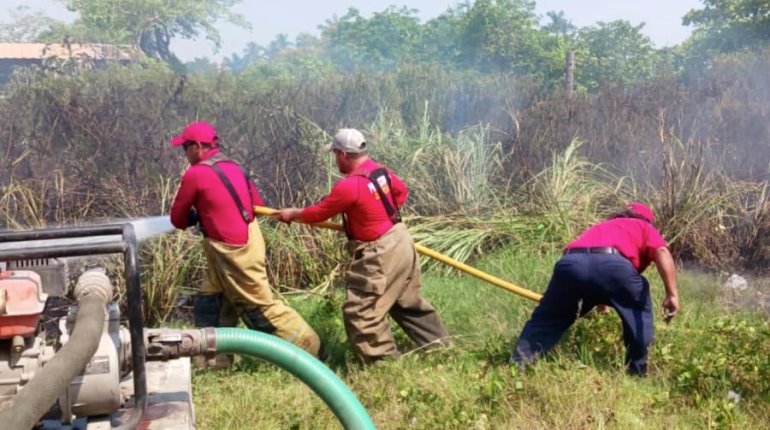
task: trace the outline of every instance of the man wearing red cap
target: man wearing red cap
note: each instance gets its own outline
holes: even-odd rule
[[[399,208],[406,202],[408,190],[404,183],[391,171],[378,164],[367,155],[367,144],[362,133],[354,129],[340,129],[327,149],[333,152],[339,171],[347,176],[335,184],[330,194],[316,204],[303,209],[293,208],[282,209],[278,215],[285,223],[297,219],[307,223],[317,223],[339,214],[343,214],[343,222],[348,240],[347,246],[351,259],[346,275],[347,288],[343,311],[346,332],[350,343],[361,360],[368,364],[387,358],[394,358],[399,356],[387,316],[391,316],[418,346],[443,345],[449,342],[447,331],[431,304],[420,296],[420,263],[414,247],[414,243],[405,226],[400,220]]]
[[[253,205],[265,205],[259,191],[239,164],[220,153],[216,130],[209,123],[197,122],[188,125],[181,134],[171,140],[172,146],[182,148],[191,166],[184,173],[170,212],[171,223],[180,230],[199,223],[204,236],[203,248],[208,264],[207,275],[202,288],[194,299],[195,324],[200,327],[220,327],[223,306],[230,304],[249,328],[278,336],[297,345],[315,356],[319,355],[320,341],[316,333],[295,310],[273,297],[265,269],[265,244],[258,223],[254,220]]]
[[[648,350],[653,338],[653,313],[648,281],[640,274],[654,261],[664,284],[666,295],[662,307],[667,322],[677,314],[679,305],[674,261],[661,234],[653,225],[654,215],[651,209],[642,203],[630,202],[624,210],[605,221],[591,226],[565,247],[564,254],[555,265],[551,279],[542,299],[525,325],[512,352],[511,361],[523,367],[530,364],[553,347],[578,316],[583,316],[597,305],[606,304],[615,309],[622,321],[628,373],[642,376],[646,374]]]

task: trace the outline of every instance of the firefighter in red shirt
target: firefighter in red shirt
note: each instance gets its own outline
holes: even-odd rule
[[[565,247],[564,254],[555,265],[550,282],[539,304],[526,324],[512,352],[511,362],[524,366],[531,363],[554,346],[562,335],[578,317],[584,315],[597,305],[606,304],[615,309],[622,321],[624,342],[626,347],[626,364],[629,374],[646,375],[648,350],[653,338],[653,313],[648,281],[640,274],[654,261],[664,284],[666,295],[662,305],[666,322],[670,321],[678,312],[679,304],[674,261],[663,238],[653,225],[654,215],[651,209],[642,203],[630,202],[624,211],[603,222],[593,225]]]
[[[223,306],[229,304],[249,328],[278,336],[297,345],[317,357],[321,346],[316,333],[297,312],[280,300],[273,297],[265,269],[265,243],[251,207],[264,204],[262,197],[254,184],[239,164],[220,153],[216,130],[209,123],[197,122],[188,125],[181,134],[171,140],[172,146],[182,148],[191,166],[185,172],[171,208],[170,219],[175,228],[183,229],[199,223],[203,234],[203,249],[208,265],[204,285],[194,299],[194,312],[196,327],[220,327]]]
[[[418,346],[449,344],[448,332],[431,304],[420,296],[420,265],[413,241],[405,225],[400,221],[399,208],[406,202],[408,190],[404,183],[392,172],[369,158],[364,136],[356,129],[340,129],[327,149],[333,152],[339,171],[347,176],[335,184],[331,192],[317,204],[302,209],[288,208],[279,211],[278,216],[284,223],[297,219],[305,223],[317,223],[341,213],[346,234],[348,238],[347,246],[351,259],[346,274],[346,297],[342,309],[348,339],[358,356],[367,364],[386,358],[395,358],[399,356],[387,317],[388,313]]]

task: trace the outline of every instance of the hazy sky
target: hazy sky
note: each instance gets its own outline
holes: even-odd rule
[[[252,41],[265,46],[279,33],[285,33],[293,40],[296,35],[303,32],[318,34],[317,27],[335,15],[343,16],[349,7],[356,7],[365,17],[376,11],[380,11],[392,4],[403,5],[418,10],[420,18],[424,21],[440,14],[460,2],[455,0],[274,0],[244,0],[235,9],[252,23],[253,29],[248,31],[223,24],[220,28],[222,36],[222,48],[218,54],[212,53],[213,47],[207,40],[172,42],[172,48],[182,60],[187,61],[197,57],[212,57],[218,60],[234,52],[240,54],[248,42]],[[536,0],[536,12],[542,16],[547,12],[563,10],[567,18],[578,27],[591,25],[599,21],[627,20],[634,24],[645,23],[644,33],[651,37],[657,47],[669,46],[683,41],[690,34],[690,29],[681,25],[681,17],[690,10],[703,8],[701,0]],[[72,15],[57,0],[0,0],[0,17],[7,17],[7,10],[26,4],[33,11],[41,10],[58,19],[72,19]]]

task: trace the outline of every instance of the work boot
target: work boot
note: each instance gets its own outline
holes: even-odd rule
[[[198,294],[193,297],[194,323],[196,327],[219,327],[221,301],[224,297],[220,294]]]
[[[277,329],[260,308],[255,308],[245,312],[240,316],[246,326],[251,329],[254,330],[269,334],[275,334]]]

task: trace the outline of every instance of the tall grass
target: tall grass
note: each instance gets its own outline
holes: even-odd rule
[[[619,319],[613,314],[580,319],[551,354],[524,374],[506,364],[511,345],[535,304],[471,278],[428,274],[423,278],[423,293],[436,307],[454,339],[454,347],[436,351],[413,351],[413,346],[401,331],[394,327],[399,348],[407,354],[400,360],[375,367],[360,367],[346,345],[339,309],[320,298],[292,302],[333,346],[329,364],[361,400],[379,429],[607,428],[765,428],[769,412],[766,355],[754,353],[770,344],[770,330],[759,314],[733,313],[719,304],[719,287],[712,276],[681,274],[682,313],[670,326],[659,325],[652,353],[650,375],[645,380],[624,375],[622,337]],[[233,371],[221,373],[203,372],[194,376],[196,410],[199,426],[210,428],[338,428],[334,416],[306,387],[274,367],[242,359]],[[533,248],[508,248],[485,259],[480,266],[539,292],[544,288],[558,253],[541,253],[535,243]],[[656,308],[660,303],[663,289],[658,279],[651,274]],[[730,391],[740,392],[740,401],[727,396]],[[719,332],[719,339],[708,338]]]
[[[545,236],[557,243],[565,243],[575,237],[577,233],[596,220],[596,216],[606,211],[609,204],[617,202],[619,198],[617,183],[609,181],[610,175],[599,165],[590,162],[580,155],[579,150],[583,143],[578,139],[573,139],[563,152],[553,154],[551,166],[536,175],[522,187],[521,194],[527,212],[539,219]]]
[[[673,137],[670,141],[664,143],[664,158],[663,171],[664,177],[660,185],[652,188],[652,198],[655,200],[660,219],[659,223],[671,246],[680,253],[698,257],[710,263],[718,262],[718,250],[711,247],[716,244],[704,243],[703,238],[720,234],[719,226],[727,208],[733,201],[738,191],[736,185],[717,172],[707,170],[704,145],[696,142],[684,143]]]
[[[10,229],[18,229],[40,227],[45,224],[45,220],[40,216],[43,203],[40,198],[40,194],[27,185],[12,181],[7,185],[3,186],[0,190],[0,220],[2,227]]]
[[[458,213],[477,214],[500,206],[499,195],[500,178],[507,176],[503,170],[504,156],[501,144],[492,140],[488,126],[476,125],[461,130],[454,136],[446,133],[434,126],[429,114],[427,102],[416,129],[412,133],[388,110],[381,111],[376,120],[365,132],[372,141],[371,152],[375,158],[392,168],[410,187],[409,209],[423,215],[432,215]]]
[[[303,290],[316,294],[323,294],[341,274],[343,269],[341,265],[346,259],[343,250],[344,237],[337,231],[326,231],[307,226],[303,226],[295,224],[288,226],[275,221],[261,220],[260,224],[266,239],[268,273],[274,286],[281,291],[292,291]]]
[[[532,91],[522,81],[503,76],[478,78],[429,66],[410,66],[387,72],[356,73],[349,75],[322,74],[312,82],[284,77],[257,82],[254,76],[216,75],[183,79],[160,67],[117,67],[52,79],[28,73],[4,90],[0,112],[6,120],[0,127],[6,168],[0,174],[5,183],[36,190],[34,217],[11,204],[2,207],[7,219],[41,219],[48,223],[158,213],[162,199],[157,190],[157,177],[176,177],[180,172],[180,154],[168,147],[168,137],[192,119],[205,119],[216,123],[227,151],[256,174],[271,206],[301,206],[318,200],[339,176],[320,148],[338,126],[363,128],[371,140],[373,154],[398,172],[413,189],[407,215],[459,218],[458,213],[484,221],[511,219],[510,237],[518,237],[534,223],[533,236],[561,243],[629,197],[650,201],[661,214],[661,224],[677,252],[708,264],[740,264],[762,265],[743,242],[730,241],[730,228],[750,234],[740,203],[752,200],[750,188],[764,182],[756,166],[764,162],[760,144],[767,128],[757,126],[750,136],[737,132],[735,141],[728,139],[734,124],[750,124],[732,117],[744,107],[753,119],[762,118],[761,104],[750,99],[746,83],[734,71],[739,60],[760,71],[769,58],[763,53],[714,66],[737,79],[728,84],[707,73],[684,83],[663,79],[631,88],[609,89],[598,95],[579,95],[569,102]],[[736,170],[746,155],[725,157],[719,162],[700,163],[719,151],[726,154],[724,141],[739,150],[751,148],[753,169]],[[699,152],[686,148],[694,142],[709,142],[711,134],[720,140]],[[494,233],[476,235],[480,243],[495,244]],[[746,188],[734,188],[735,177],[747,181]],[[289,277],[283,276],[280,284],[300,285]],[[624,172],[615,178],[603,169]]]
[[[254,76],[217,75],[184,79],[159,66],[119,67],[50,79],[30,72],[5,89],[0,105],[3,160],[0,222],[11,228],[163,213],[170,199],[168,178],[178,178],[184,163],[180,154],[168,146],[168,138],[192,119],[206,119],[217,124],[226,151],[253,172],[270,206],[303,206],[319,200],[341,176],[327,154],[319,150],[338,126],[364,129],[375,158],[389,166],[406,181],[412,191],[405,214],[415,238],[462,261],[473,261],[501,247],[534,244],[544,253],[554,250],[631,198],[647,201],[658,211],[659,225],[678,256],[721,269],[766,267],[768,207],[765,181],[755,168],[765,152],[752,142],[753,176],[735,173],[739,157],[728,157],[723,142],[746,143],[743,133],[730,141],[731,119],[743,106],[753,118],[761,118],[764,111],[749,95],[745,81],[718,83],[718,77],[706,74],[686,83],[665,79],[632,88],[608,90],[598,95],[578,95],[567,104],[559,96],[538,96],[519,80],[502,76],[474,78],[433,67],[408,67],[389,72],[345,75],[323,74],[313,81],[284,78],[255,83]],[[339,235],[265,221],[271,279],[279,290],[313,289],[321,293],[338,282],[344,256]],[[145,256],[151,268],[179,244],[172,242],[159,245]],[[161,304],[169,283],[179,283],[169,273],[149,282]],[[770,57],[742,58],[759,71]],[[750,141],[760,141],[766,127],[758,127]],[[736,60],[715,67],[734,71]],[[183,282],[194,286],[201,280],[189,279]],[[199,272],[181,268],[194,278]],[[721,90],[718,98],[707,90]]]
[[[155,326],[165,323],[171,317],[179,318],[184,316],[177,309],[180,294],[193,294],[200,289],[205,268],[205,260],[202,254],[201,239],[188,232],[177,232],[171,234],[163,235],[144,244],[141,248],[140,256],[142,264],[141,283],[143,287],[143,312],[144,318],[148,325]]]
[[[597,220],[602,214],[617,208],[623,191],[623,181],[610,182],[614,177],[600,166],[589,162],[578,153],[582,142],[575,138],[562,153],[555,154],[551,165],[517,188],[508,185],[512,197],[496,199],[495,204],[487,205],[485,210],[474,216],[459,214],[451,216],[418,217],[411,231],[421,243],[464,262],[474,256],[478,257],[505,244],[530,247],[533,243],[553,249],[561,246],[573,238],[583,229]],[[487,178],[489,184],[492,178]]]
[[[114,68],[52,79],[29,74],[5,90],[0,102],[2,153],[0,223],[14,229],[57,223],[166,213],[171,181],[182,172],[182,155],[168,147],[168,137],[195,118],[215,122],[228,152],[255,173],[270,206],[303,206],[318,200],[340,176],[328,155],[319,150],[340,126],[361,128],[371,141],[372,154],[401,176],[412,190],[406,220],[416,238],[435,249],[535,291],[542,291],[561,245],[632,198],[648,202],[658,211],[659,225],[679,257],[726,270],[767,266],[769,206],[766,179],[768,129],[766,105],[750,88],[754,78],[737,73],[729,84],[711,71],[684,83],[664,79],[644,85],[576,96],[566,104],[561,97],[539,96],[508,76],[475,78],[434,67],[407,67],[391,72],[346,75],[324,74],[310,80],[221,73],[214,76],[182,78],[160,67]],[[519,375],[505,364],[510,344],[534,305],[473,280],[429,270],[424,279],[426,296],[435,304],[456,340],[454,349],[427,353],[413,351],[403,332],[395,331],[406,359],[373,369],[358,367],[347,345],[339,311],[343,238],[339,234],[261,220],[268,247],[269,276],[280,293],[303,292],[287,295],[329,343],[332,365],[361,397],[381,428],[717,428],[765,428],[767,419],[767,328],[761,317],[722,306],[717,291],[682,279],[683,312],[672,327],[659,327],[651,378],[641,381],[622,376],[618,322],[611,317],[582,319],[549,359],[543,361],[530,373]],[[202,428],[326,428],[335,420],[309,391],[266,366],[243,361],[239,373],[197,374],[196,397]],[[177,232],[142,247],[145,317],[157,324],[168,318],[178,293],[201,283],[203,261],[194,235]],[[757,73],[767,69],[768,54],[743,58]],[[729,390],[741,391],[741,401],[726,400]],[[730,158],[722,144],[743,151]],[[715,64],[714,69],[742,70],[731,64]],[[660,300],[660,284],[655,282],[656,305]]]
[[[735,197],[732,203],[731,217],[725,221],[733,221],[729,224],[717,227],[729,231],[733,245],[741,259],[740,264],[758,270],[766,269],[768,265],[766,256],[770,254],[770,189],[768,183],[746,183],[742,188],[746,191]]]

